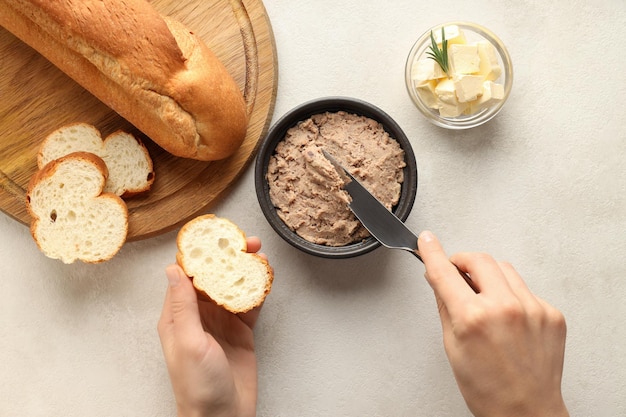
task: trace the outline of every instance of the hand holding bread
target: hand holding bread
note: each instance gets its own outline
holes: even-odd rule
[[[225,219],[207,215],[192,220],[180,230],[178,235],[179,253],[178,258],[181,265],[171,265],[165,268],[169,283],[158,325],[158,331],[163,352],[173,387],[178,415],[190,415],[205,416],[228,415],[243,417],[252,417],[256,415],[257,390],[257,371],[253,329],[260,310],[260,306],[272,283],[273,273],[265,258],[256,254],[261,245],[258,239],[246,238],[236,225]],[[208,293],[214,300],[209,300],[199,295],[198,290]],[[253,309],[242,314],[232,314],[233,310],[243,311]],[[228,299],[225,305],[217,305],[222,298]],[[246,289],[257,289],[250,295]],[[193,282],[185,275],[193,275]]]

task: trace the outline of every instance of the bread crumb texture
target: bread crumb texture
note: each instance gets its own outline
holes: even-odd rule
[[[274,273],[266,260],[254,253],[247,253],[246,236],[232,221],[209,214],[192,219],[180,231],[177,239],[178,251],[177,260],[187,275],[193,278],[194,286],[208,296],[219,305],[234,313],[246,312],[260,305],[270,291]]]
[[[117,253],[125,241],[128,228],[128,213],[126,205],[122,199],[114,194],[102,192],[106,177],[107,170],[102,160],[93,154],[77,152],[50,162],[31,179],[27,194],[27,207],[32,217],[31,230],[34,239],[41,250],[48,257],[70,263],[79,260],[90,263],[98,263],[109,259]]]
[[[63,126],[48,135],[41,145],[38,155],[38,165],[40,169],[51,161],[74,152],[90,152],[103,159],[108,169],[109,173],[104,190],[123,197],[129,197],[149,190],[154,180],[153,164],[147,149],[141,141],[129,133],[118,131],[103,139],[98,129],[91,125],[84,123],[76,123]]]

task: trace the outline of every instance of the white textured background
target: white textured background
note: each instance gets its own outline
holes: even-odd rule
[[[624,0],[482,1],[265,0],[275,33],[279,64],[279,84],[275,119],[299,103],[327,95],[345,95],[367,100],[393,115],[411,139],[418,162],[419,184],[416,203],[407,224],[417,232],[427,227],[437,233],[450,253],[460,250],[487,251],[514,264],[534,291],[564,311],[569,326],[563,391],[572,416],[626,416],[626,303],[626,105],[626,4]],[[408,254],[381,249],[358,259],[334,261],[315,258],[296,251],[274,234],[257,205],[251,166],[225,199],[210,210],[237,222],[249,235],[260,235],[276,274],[273,291],[267,301],[257,329],[259,372],[259,417],[352,416],[468,416],[445,357],[434,299],[416,259]],[[174,416],[174,404],[156,330],[166,284],[163,269],[175,255],[175,231],[154,239],[127,244],[116,258],[104,265],[64,265],[40,255],[25,226],[0,213],[0,416]],[[429,27],[450,20],[469,20],[485,25],[501,37],[513,58],[515,74],[512,96],[501,114],[485,126],[464,132],[451,132],[431,125],[412,107],[403,82],[404,62],[413,42]]]

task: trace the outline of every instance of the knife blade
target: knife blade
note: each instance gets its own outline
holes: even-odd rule
[[[411,253],[423,262],[418,246],[418,237],[394,214],[390,211],[332,156],[326,150],[322,149],[322,153],[332,164],[344,183],[343,187],[352,199],[348,206],[357,218],[370,233],[376,239],[384,246],[388,248],[405,250]],[[479,291],[469,276],[457,267],[457,270],[461,276],[477,294]]]

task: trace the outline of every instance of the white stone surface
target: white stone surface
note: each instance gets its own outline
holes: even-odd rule
[[[532,290],[565,312],[568,330],[563,389],[572,416],[625,416],[626,392],[626,263],[626,95],[625,2],[621,0],[492,1],[324,0],[311,1],[265,0],[274,31],[279,58],[279,85],[274,120],[303,101],[327,95],[353,96],[371,102],[391,114],[411,138],[419,167],[418,197],[407,223],[415,232],[427,228],[439,235],[449,253],[461,250],[485,251],[515,264]],[[256,202],[251,165],[229,194],[209,211],[231,218],[250,235],[260,235],[277,277],[258,324],[259,417],[355,416],[469,416],[446,360],[434,298],[423,276],[424,268],[410,255],[381,248],[362,258],[335,261],[320,259],[298,252],[279,238],[268,225]],[[156,330],[166,284],[163,269],[175,256],[175,232],[145,241],[128,243],[112,261],[99,265],[64,265],[41,255],[24,225],[0,213],[0,295],[0,416],[172,416],[176,412]],[[405,60],[412,43],[430,26],[452,20],[476,21],[496,32],[508,47],[516,70],[512,96],[500,115],[486,125],[469,131],[453,132],[430,125],[411,104],[403,82]]]

